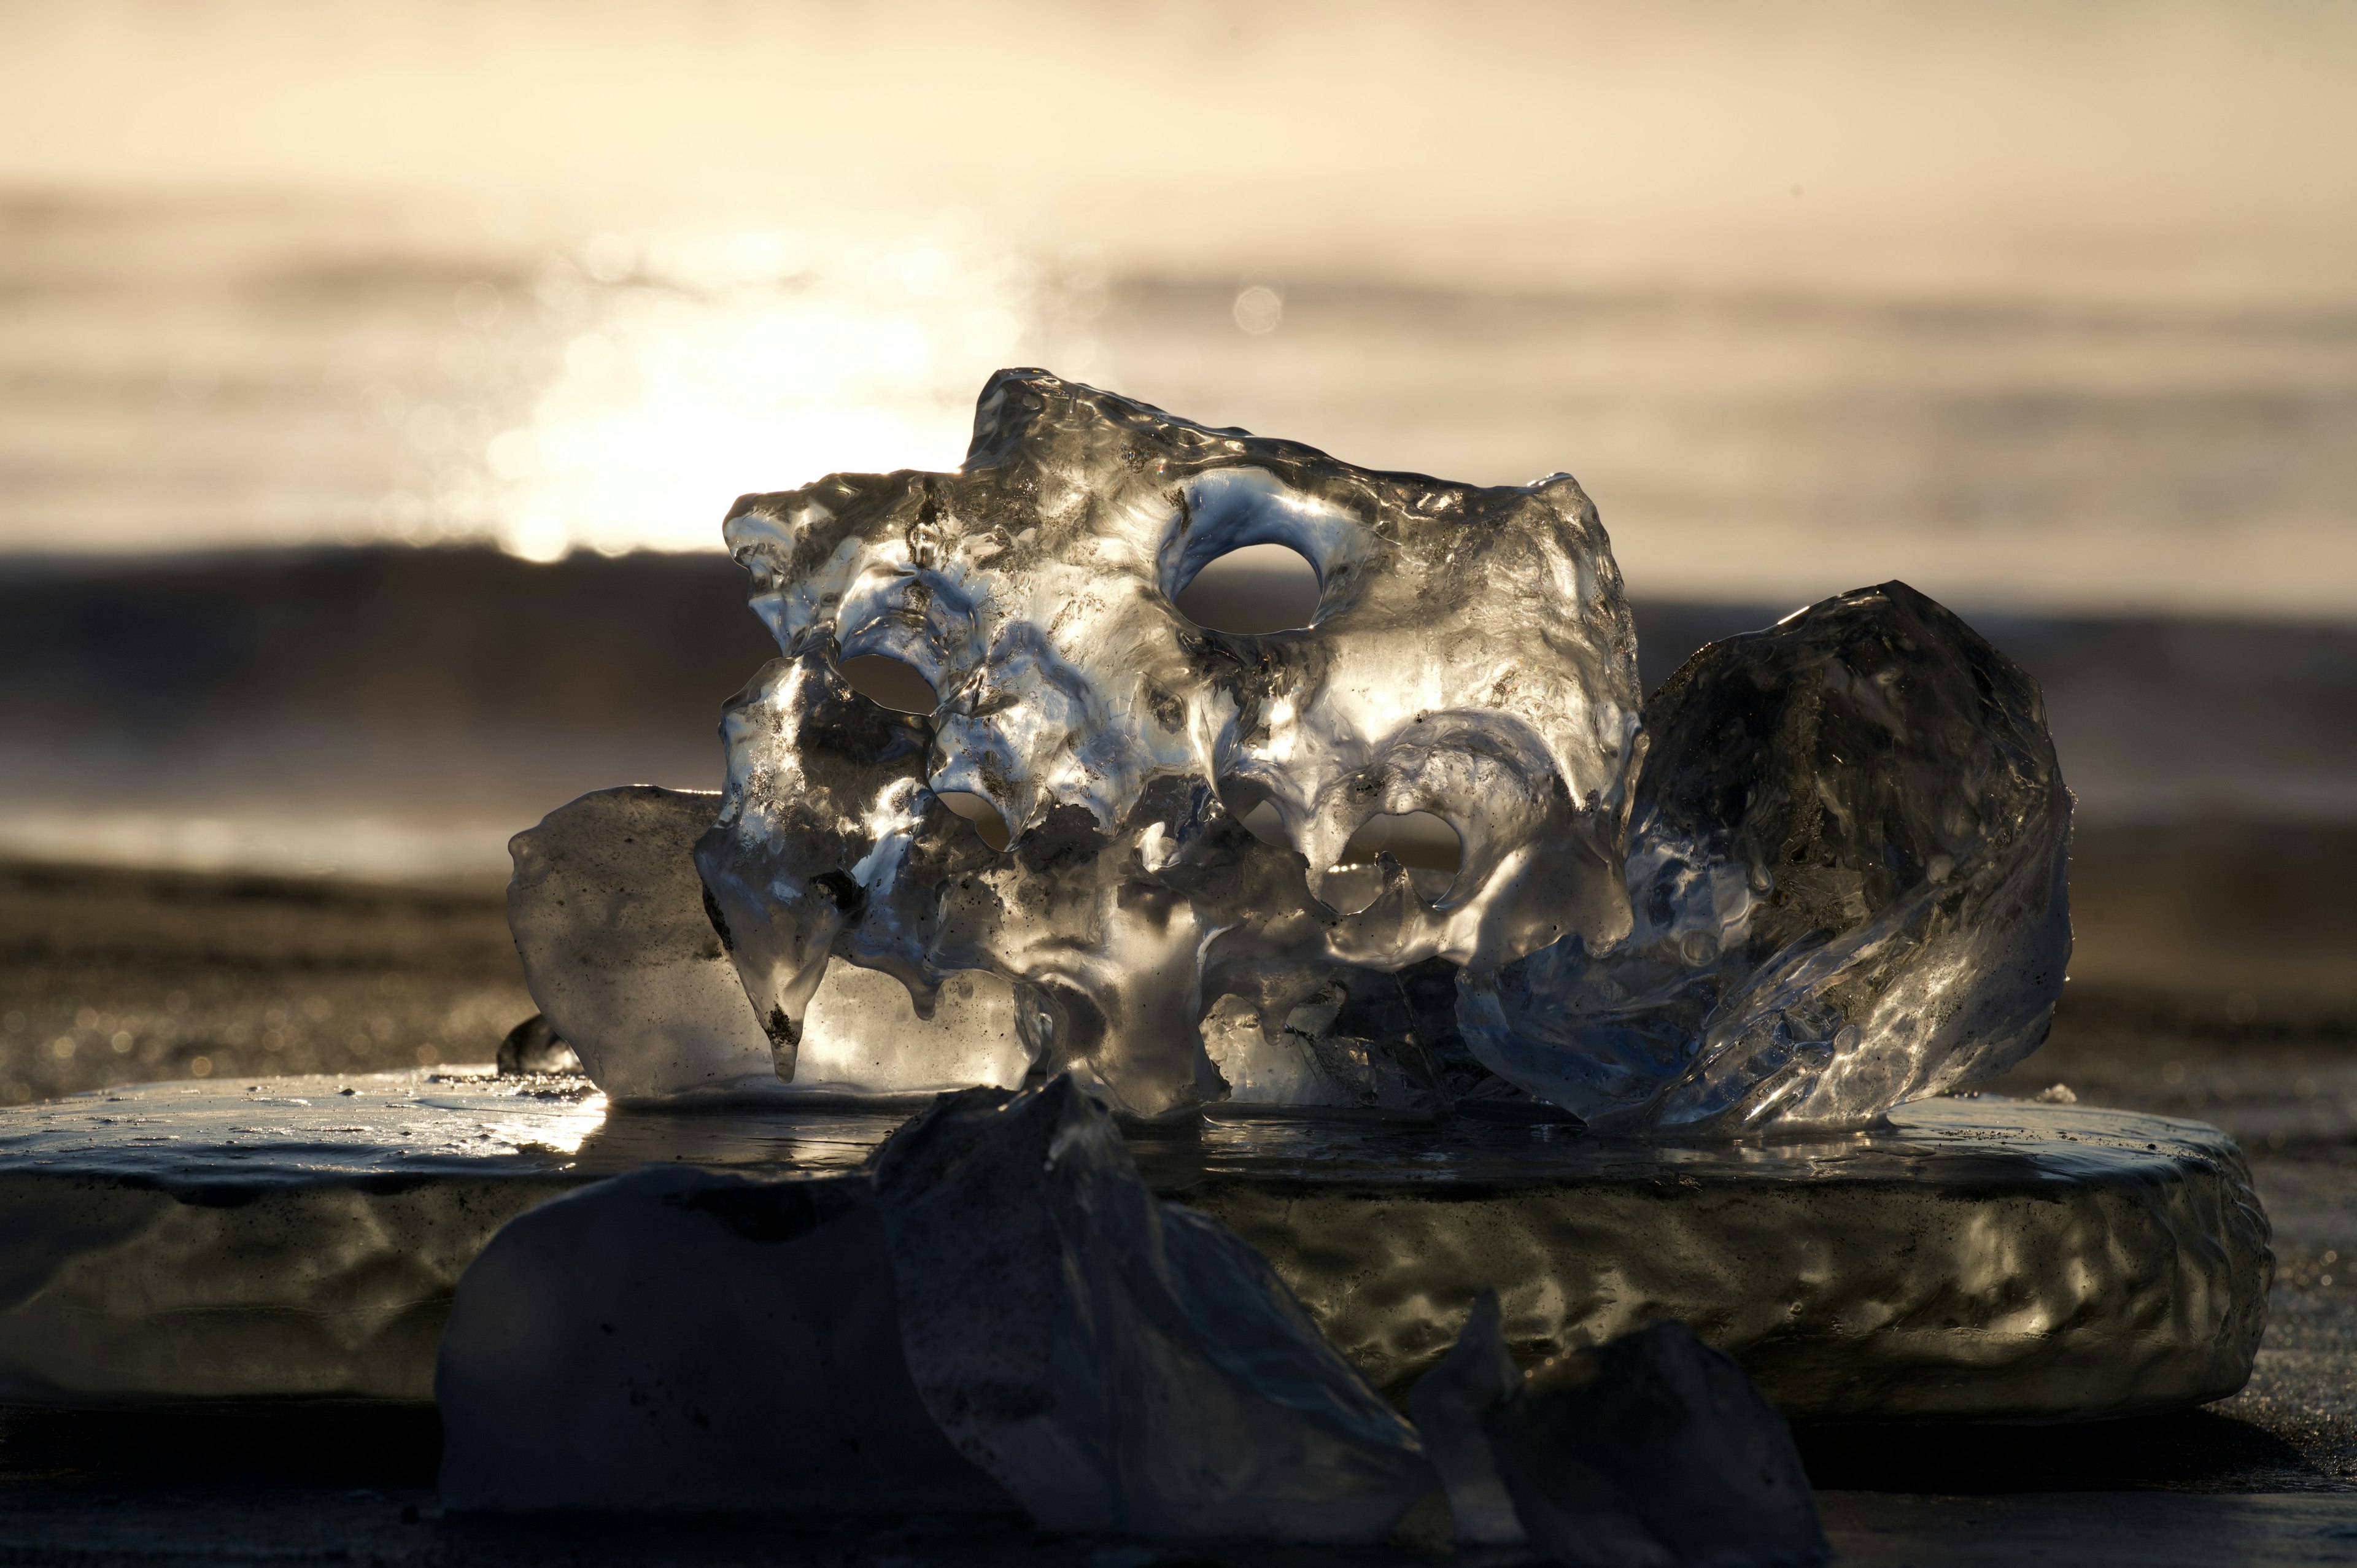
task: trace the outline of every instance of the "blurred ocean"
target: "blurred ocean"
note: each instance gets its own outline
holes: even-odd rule
[[[582,791],[626,781],[716,789],[722,779],[717,716],[730,696],[775,650],[744,602],[745,575],[718,553],[576,554],[560,563],[533,564],[487,548],[377,546],[124,561],[16,563],[0,578],[0,854],[43,860],[347,875],[380,881],[502,878],[506,836]],[[2179,617],[2050,617],[1978,613],[1975,625],[2039,677],[2083,824],[2116,828],[2213,820],[2288,825],[2357,822],[2357,627],[2333,623]],[[1794,606],[1638,597],[1642,673],[1650,688],[1706,640],[1770,623]]]
[[[1649,680],[1700,642],[1848,587],[1900,577],[1961,610],[2043,681],[2067,773],[2090,823],[2357,821],[2357,20],[2309,0],[2058,8],[1780,0],[1740,7],[1422,4],[1090,6],[1065,0],[871,7],[428,0],[103,0],[65,8],[0,0],[0,852],[45,858],[432,878],[497,874],[506,834],[578,790],[624,779],[716,784],[718,707],[768,652],[716,536],[727,500],[840,470],[954,466],[985,376],[1033,363],[1205,420],[1308,441],[1356,463],[1503,484],[1568,469],[1598,501],[1640,614]]]
[[[1900,576],[1950,604],[2070,613],[2357,617],[2357,297],[2114,298],[1982,286],[1945,292],[1621,280],[1536,290],[1475,276],[1459,287],[1312,275],[1205,281],[1114,271],[1097,250],[1028,252],[968,212],[845,229],[747,221],[501,240],[446,212],[350,203],[0,199],[0,550],[65,554],[361,542],[489,542],[533,560],[577,550],[712,549],[728,499],[839,471],[956,465],[982,380],[1003,364],[1039,364],[1200,419],[1308,441],[1356,463],[1499,484],[1570,470],[1598,501],[1631,590],[1644,597],[1800,603],[1837,587]]]

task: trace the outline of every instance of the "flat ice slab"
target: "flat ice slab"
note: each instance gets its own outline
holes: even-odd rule
[[[1737,1358],[1791,1417],[2050,1419],[2154,1412],[2226,1397],[2244,1382],[2260,1339],[2271,1268],[2266,1221],[2233,1142],[2200,1123],[2106,1110],[1983,1098],[1916,1101],[1878,1132],[1729,1144],[1608,1142],[1563,1127],[1227,1119],[1133,1136],[1138,1165],[1157,1191],[1222,1220],[1261,1249],[1342,1353],[1396,1394],[1448,1349],[1480,1289],[1499,1290],[1508,1346],[1523,1363],[1674,1316]],[[856,1170],[907,1110],[623,1112],[579,1079],[503,1079],[466,1070],[137,1086],[0,1112],[0,1402],[80,1405],[249,1396],[430,1400],[436,1340],[457,1276],[506,1219],[563,1190],[655,1162],[777,1174]]]

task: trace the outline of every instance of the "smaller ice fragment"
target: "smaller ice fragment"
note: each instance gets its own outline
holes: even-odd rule
[[[774,1080],[770,1047],[708,916],[692,854],[718,805],[717,796],[629,785],[586,794],[510,841],[515,868],[508,891],[510,922],[533,996],[554,1030],[573,1047],[588,1076],[616,1100],[658,1100]]]
[[[908,1097],[979,1083],[1019,1084],[1030,1062],[1006,983],[986,973],[952,975],[936,991],[931,1017],[920,1017],[900,980],[839,960],[825,964],[799,1031],[799,1049],[781,1058],[792,1079],[782,1082],[776,1044],[757,1017],[729,951],[726,922],[701,880],[693,852],[721,804],[719,796],[633,785],[584,795],[511,842],[516,870],[509,889],[510,922],[544,1026],[576,1051],[581,1069],[617,1101],[657,1101],[707,1094],[814,1098]]]
[[[897,1273],[903,1347],[920,1397],[958,1449],[1003,1483],[1046,1528],[1159,1537],[1229,1537],[1325,1541],[1380,1541],[1434,1484],[1413,1430],[1323,1338],[1302,1307],[1251,1246],[1216,1222],[1152,1197],[1107,1113],[1061,1075],[1034,1091],[974,1090],[944,1099],[898,1132],[878,1154],[874,1175]]]
[[[1805,1472],[1785,1421],[1735,1362],[1674,1319],[1541,1364],[1512,1396],[1482,1419],[1501,1475],[1531,1543],[1555,1560],[1587,1568],[1671,1568],[1672,1564],[1707,1563],[1717,1568],[1797,1568],[1830,1558]]]
[[[1322,974],[1323,983],[1288,1007],[1256,1009],[1243,996],[1232,993],[1217,999],[1200,1026],[1206,1053],[1229,1088],[1223,1103],[1232,1107],[1307,1108],[1341,1107],[1418,1117],[1435,1116],[1448,1105],[1448,1094],[1396,976],[1376,970],[1337,966]],[[1271,964],[1272,979],[1285,976]]]
[[[892,1270],[872,1196],[863,1177],[766,1182],[661,1165],[593,1186],[522,1214],[501,1230],[462,1277],[442,1340],[435,1386],[445,1434],[440,1492],[451,1509],[1013,1511],[1013,1498],[952,1450],[916,1397],[899,1348]]]
[[[1495,1291],[1481,1292],[1455,1346],[1411,1391],[1410,1411],[1426,1451],[1446,1487],[1457,1542],[1466,1545],[1523,1544],[1527,1538],[1501,1476],[1481,1420],[1522,1388],[1523,1376],[1508,1354],[1501,1332],[1501,1312]]]
[[[1457,1007],[1464,1038],[1485,1065],[1520,1087],[1604,1129],[1728,1133],[1771,1125],[1861,1125],[1895,1105],[2002,1072],[2041,1044],[2060,994],[2071,946],[2066,874],[2071,811],[2035,681],[1950,611],[1895,581],[1815,604],[1768,629],[1710,644],[1668,679],[1643,707],[1648,745],[1629,800],[1626,870],[1634,929],[1609,948],[1571,937],[1494,970],[1461,975]]]
[[[501,1041],[496,1056],[497,1071],[501,1075],[571,1074],[582,1071],[577,1055],[549,1024],[544,1015],[534,1014],[516,1026]]]

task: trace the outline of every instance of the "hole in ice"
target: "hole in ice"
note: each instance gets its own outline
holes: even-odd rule
[[[1372,865],[1337,865],[1329,870],[1317,896],[1339,915],[1347,916],[1358,914],[1371,906],[1381,893],[1383,885],[1379,870]]]
[[[840,672],[855,691],[887,708],[902,713],[931,714],[938,706],[938,698],[931,686],[914,667],[901,660],[882,654],[866,654],[841,660]]]
[[[1388,853],[1405,868],[1417,896],[1430,903],[1446,896],[1462,865],[1461,841],[1451,824],[1433,812],[1421,811],[1372,817],[1352,834],[1329,875],[1324,900],[1341,913],[1355,913],[1372,904],[1382,886],[1374,863],[1378,854]]]
[[[1317,573],[1306,557],[1286,545],[1257,542],[1219,556],[1200,568],[1174,600],[1177,609],[1193,622],[1209,629],[1238,635],[1261,635],[1308,627],[1314,619],[1321,590]]]
[[[998,811],[985,797],[966,791],[936,791],[937,798],[954,813],[967,821],[985,844],[993,850],[1004,852],[1012,841],[1007,827]]]
[[[1263,800],[1243,815],[1240,823],[1260,842],[1279,847],[1291,847],[1279,813],[1271,800]]]
[[[1338,859],[1338,866],[1372,864],[1378,854],[1387,852],[1407,868],[1446,871],[1453,875],[1461,866],[1461,843],[1456,832],[1448,822],[1432,812],[1421,811],[1399,815],[1379,815],[1370,819],[1354,832]]]

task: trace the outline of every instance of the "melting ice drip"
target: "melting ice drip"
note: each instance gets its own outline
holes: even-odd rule
[[[535,998],[604,1089],[623,1100],[727,1091],[879,1098],[1072,1075],[1114,1111],[1149,1120],[1215,1106],[1528,1115],[1552,1106],[1602,1127],[1733,1133],[1775,1124],[1844,1124],[2007,1069],[2043,1040],[2070,950],[2064,871],[2070,811],[2034,682],[1948,611],[1899,583],[1846,594],[1704,650],[1641,704],[1632,625],[1597,510],[1569,476],[1488,489],[1353,467],[1303,446],[1203,426],[1036,371],[1004,371],[984,390],[967,461],[956,474],[847,475],[736,503],[725,532],[781,650],[728,710],[721,797],[632,788],[585,797],[516,839],[511,916]],[[1175,603],[1207,563],[1262,542],[1297,550],[1317,572],[1318,607],[1306,628],[1254,637],[1205,629]],[[1462,847],[1453,879],[1379,854],[1371,872],[1337,864],[1370,819],[1416,812],[1445,820]],[[853,690],[843,665],[876,654],[912,666],[939,699],[929,716],[891,712]],[[994,849],[942,796],[986,800],[1012,837]]]

